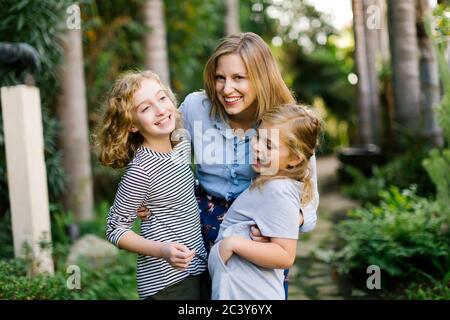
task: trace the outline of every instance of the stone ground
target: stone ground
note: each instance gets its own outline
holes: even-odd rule
[[[301,234],[297,248],[297,257],[294,266],[290,269],[289,292],[289,300],[337,300],[349,298],[349,289],[339,278],[331,265],[327,261],[332,249],[336,236],[333,227],[336,222],[344,218],[348,210],[357,206],[357,204],[340,193],[337,177],[338,161],[334,156],[321,157],[317,159],[318,182],[319,186],[320,200],[317,223],[315,229],[309,233]]]

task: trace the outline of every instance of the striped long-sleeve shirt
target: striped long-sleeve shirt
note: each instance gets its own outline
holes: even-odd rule
[[[182,140],[170,153],[160,153],[142,146],[137,151],[134,158],[128,165],[125,173],[120,182],[113,205],[110,209],[107,221],[107,239],[117,246],[120,239],[125,233],[130,231],[136,217],[136,210],[142,205],[148,208],[151,213],[150,219],[141,223],[140,235],[147,239],[163,242],[177,242],[185,245],[190,249],[194,249],[197,253],[188,268],[184,271],[173,268],[165,259],[148,256],[139,255],[137,265],[137,286],[140,299],[146,298],[169,286],[181,281],[189,275],[197,275],[206,270],[206,252],[202,240],[200,220],[197,203],[194,193],[194,179],[189,162],[190,158],[190,144],[189,140]]]

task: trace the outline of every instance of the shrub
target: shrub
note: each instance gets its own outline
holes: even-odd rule
[[[416,191],[418,195],[425,196],[430,196],[435,194],[436,188],[429,177],[425,169],[422,165],[422,161],[429,155],[423,151],[409,152],[403,155],[395,157],[383,167],[373,167],[373,174],[369,179],[358,170],[352,167],[346,167],[345,169],[353,178],[353,184],[343,187],[343,192],[349,196],[363,203],[377,203],[380,199],[380,192],[387,189],[391,186],[395,186],[401,189],[406,189],[416,184]]]
[[[355,273],[365,269],[370,265],[378,265],[387,278],[405,279],[425,273],[436,274],[445,274],[449,266],[450,246],[450,239],[444,215],[440,213],[436,202],[417,196],[414,187],[400,192],[398,188],[392,186],[389,191],[380,192],[381,200],[379,205],[356,209],[349,213],[350,219],[342,222],[337,226],[337,233],[342,242],[342,247],[333,255],[333,260],[337,265],[339,271],[345,273]]]

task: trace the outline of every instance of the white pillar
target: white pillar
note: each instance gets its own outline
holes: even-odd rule
[[[6,154],[8,182],[15,256],[20,258],[30,253],[33,260],[32,273],[46,272],[53,274],[54,269],[51,254],[51,234],[46,173],[44,158],[43,130],[39,90],[35,87],[21,85],[1,88],[1,95]],[[31,251],[24,250],[24,245],[28,247]]]

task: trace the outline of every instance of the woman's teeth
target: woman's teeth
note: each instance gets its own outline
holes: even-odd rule
[[[237,101],[241,99],[241,97],[225,97],[224,100],[228,103],[232,103]]]

